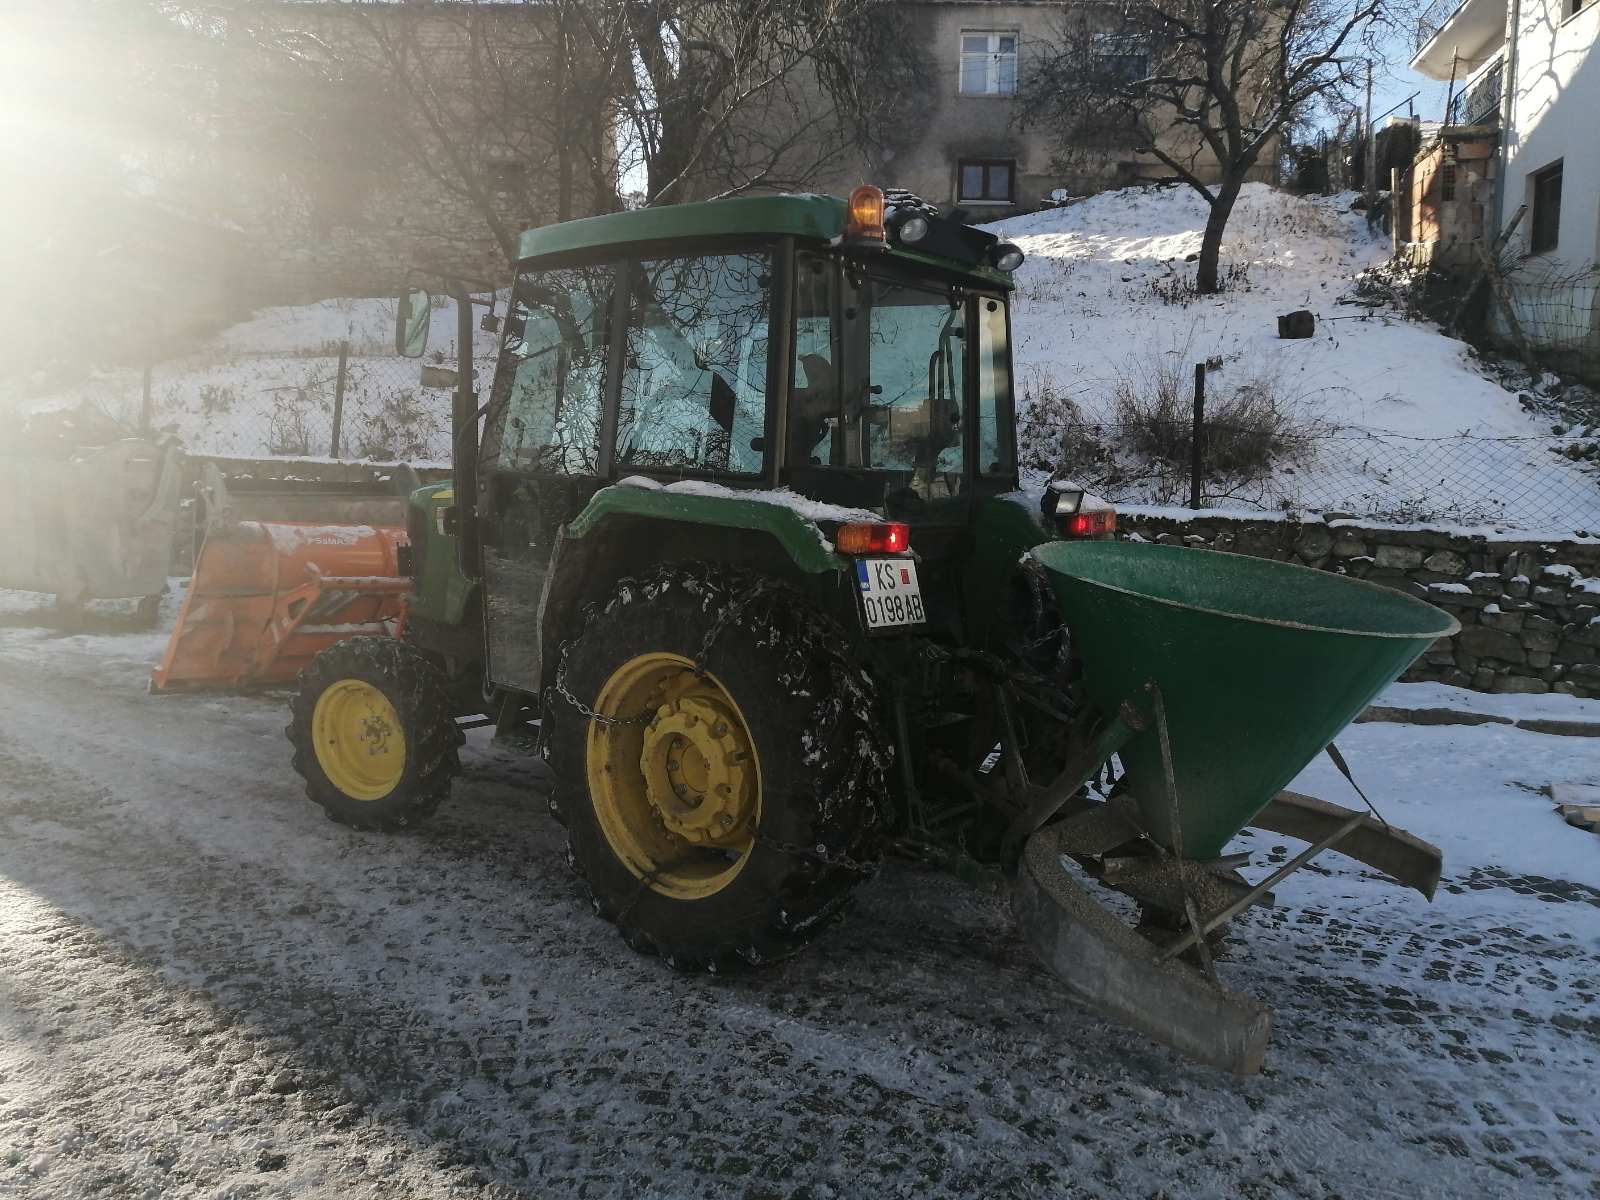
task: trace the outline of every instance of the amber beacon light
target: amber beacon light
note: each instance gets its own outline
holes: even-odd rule
[[[850,243],[882,246],[886,243],[885,222],[885,198],[881,189],[872,185],[862,185],[852,191],[847,202],[845,240]]]

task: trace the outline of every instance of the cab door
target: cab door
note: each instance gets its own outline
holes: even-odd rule
[[[608,371],[609,338],[617,272],[611,264],[522,271],[512,294],[479,463],[479,481],[488,678],[497,685],[535,694],[540,688],[539,606],[558,531],[603,486],[601,444]]]

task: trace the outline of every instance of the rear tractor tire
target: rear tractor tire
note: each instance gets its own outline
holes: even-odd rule
[[[658,954],[679,970],[711,970],[778,959],[799,949],[842,908],[849,890],[864,877],[891,752],[875,729],[876,697],[871,678],[851,658],[844,632],[791,587],[746,571],[694,563],[669,567],[620,582],[607,600],[588,609],[581,633],[563,647],[559,684],[545,695],[545,743],[553,780],[552,810],[568,829],[569,862],[590,890],[593,906],[637,951]],[[592,720],[579,706],[621,721]]]
[[[395,830],[414,825],[429,817],[446,797],[460,768],[458,748],[464,739],[454,723],[446,679],[418,648],[392,638],[350,637],[324,650],[301,672],[286,732],[294,748],[293,768],[305,779],[306,795],[334,821],[360,829]]]

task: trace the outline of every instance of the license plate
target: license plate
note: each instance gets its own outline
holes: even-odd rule
[[[921,624],[926,619],[914,560],[908,558],[856,559],[856,572],[867,628],[872,629]]]

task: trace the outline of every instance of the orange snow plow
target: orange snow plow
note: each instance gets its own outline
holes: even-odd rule
[[[197,689],[231,689],[290,684],[315,655],[343,638],[359,635],[397,635],[403,618],[403,596],[411,588],[400,561],[406,542],[405,529],[364,525],[324,525],[301,522],[236,521],[212,525],[206,534],[171,640],[150,684],[153,693]]]

